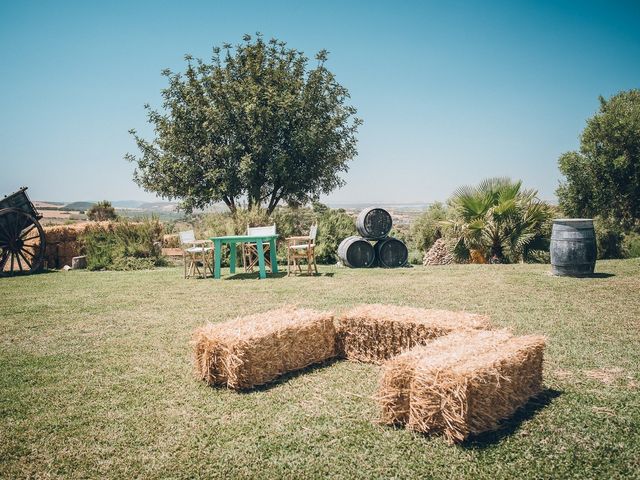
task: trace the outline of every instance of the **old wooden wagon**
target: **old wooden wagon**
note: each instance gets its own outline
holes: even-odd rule
[[[26,194],[27,187],[24,187],[0,200],[0,275],[27,274],[42,270],[45,247],[45,235],[39,221],[42,216],[37,210]]]

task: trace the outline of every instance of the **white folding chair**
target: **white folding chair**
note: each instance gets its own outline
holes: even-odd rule
[[[316,274],[318,273],[315,256],[315,244],[317,233],[317,224],[312,225],[308,236],[304,236],[290,237],[286,239],[287,245],[287,272],[289,276],[296,267],[301,274],[302,272],[301,266],[299,260],[306,260],[308,274],[312,274],[312,264]]]
[[[259,262],[257,244],[254,242],[245,242],[243,245],[243,264],[245,272],[253,272],[255,267]],[[253,227],[247,226],[247,235],[253,236],[268,235],[276,235],[276,224],[268,226]],[[271,270],[270,249],[270,242],[263,242],[263,248],[265,263]]]
[[[211,240],[196,240],[193,229],[187,231],[179,232],[180,243],[183,251],[184,271],[184,277],[188,278],[195,275],[197,271],[199,277],[206,277],[207,268],[213,276],[212,262],[214,249]],[[200,263],[204,269],[200,272]]]

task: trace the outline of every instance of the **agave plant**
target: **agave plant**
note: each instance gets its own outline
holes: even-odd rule
[[[552,216],[548,205],[537,198],[537,190],[523,190],[521,181],[514,182],[508,178],[488,178],[475,187],[464,186],[455,191],[448,204],[454,209],[456,219],[445,222],[449,230],[449,236],[454,239],[453,251],[457,257],[467,258],[470,250],[478,250],[487,258],[497,261],[522,261],[530,251],[545,249],[548,245],[541,233],[542,227]]]

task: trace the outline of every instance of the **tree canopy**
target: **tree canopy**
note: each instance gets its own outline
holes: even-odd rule
[[[356,156],[356,133],[361,120],[356,117],[356,108],[347,104],[349,93],[325,66],[329,53],[321,50],[316,56],[317,63],[313,69],[308,68],[309,60],[304,54],[275,39],[265,41],[259,33],[255,38],[245,34],[242,43],[214,48],[210,64],[186,55],[187,64],[185,73],[175,73],[168,69],[162,72],[170,84],[162,91],[163,103],[161,112],[147,105],[148,119],[155,131],[155,139],[147,141],[132,131],[141,155],[126,154],[126,158],[136,164],[135,181],[145,189],[168,199],[180,199],[182,208],[188,212],[222,200],[233,213],[243,200],[249,209],[264,207],[270,214],[282,199],[292,205],[306,204],[342,185],[340,173],[347,171],[349,161]]]
[[[627,229],[640,227],[640,90],[635,89],[618,93],[607,100],[600,96],[600,110],[589,120],[581,136],[580,150],[564,153],[559,159],[559,169],[566,179],[557,190],[560,205],[567,214],[574,216],[600,216],[614,221]]]

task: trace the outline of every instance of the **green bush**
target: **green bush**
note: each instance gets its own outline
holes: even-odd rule
[[[635,258],[640,257],[640,234],[633,232],[625,234],[623,242],[623,250],[626,257],[631,258]]]
[[[447,206],[439,202],[435,202],[428,207],[426,211],[421,214],[411,225],[411,236],[413,249],[425,252],[429,250],[435,241],[443,236],[443,231],[442,222],[448,219]]]
[[[338,259],[337,254],[337,250],[340,243],[343,239],[356,233],[355,222],[353,217],[348,214],[342,209],[328,209],[319,215],[318,220],[318,235],[316,245],[316,259],[318,263],[331,264],[336,263]]]
[[[128,256],[126,257],[117,257],[111,264],[109,269],[119,271],[145,270],[154,268],[156,266],[160,266],[157,261],[153,258],[133,257]]]
[[[624,238],[624,230],[614,222],[597,216],[594,220],[594,226],[596,235],[598,259],[617,259],[625,257],[623,242]]]
[[[114,251],[116,247],[116,238],[109,230],[109,228],[102,226],[94,226],[86,229],[81,237],[81,241],[83,246],[83,250],[87,257],[87,268],[90,270],[101,270],[108,269],[114,261]]]
[[[84,252],[87,256],[88,270],[101,270],[105,269],[132,270],[136,265],[141,268],[166,265],[161,255],[160,246],[164,229],[162,224],[155,218],[135,223],[125,220],[105,225],[92,225],[85,230],[81,237]],[[139,261],[130,259],[141,259]]]

